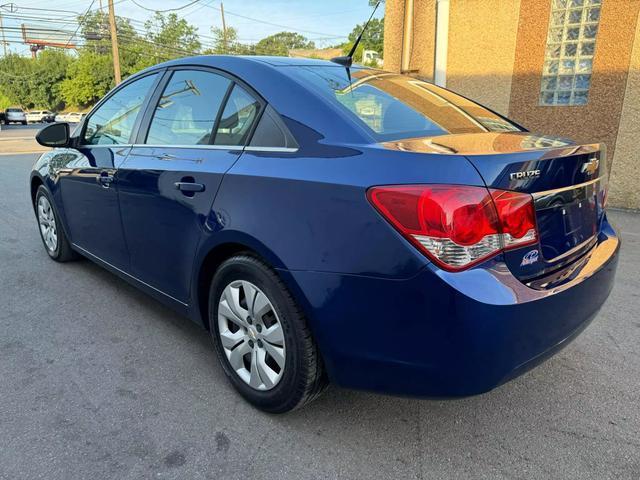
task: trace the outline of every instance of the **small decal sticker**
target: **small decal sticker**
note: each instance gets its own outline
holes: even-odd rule
[[[520,265],[521,267],[523,266],[530,265],[539,261],[539,251],[536,249],[530,251],[524,255],[522,261]]]

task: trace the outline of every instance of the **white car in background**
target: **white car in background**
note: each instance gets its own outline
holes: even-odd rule
[[[26,119],[28,123],[47,123],[52,122],[55,116],[52,112],[45,110],[37,110],[31,111],[26,113]]]
[[[21,123],[26,126],[27,120],[23,109],[18,107],[10,107],[5,110],[4,122],[7,126],[10,123]]]
[[[58,122],[77,123],[81,121],[87,114],[76,112],[69,112],[62,114],[58,114],[55,119]]]

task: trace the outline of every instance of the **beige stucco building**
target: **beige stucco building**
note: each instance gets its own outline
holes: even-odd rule
[[[640,209],[640,26],[639,20],[640,0],[386,0],[384,59],[385,69],[417,74],[484,104],[520,123],[532,131],[568,137],[580,142],[602,142],[606,144],[608,159],[613,162],[609,200],[612,206]]]

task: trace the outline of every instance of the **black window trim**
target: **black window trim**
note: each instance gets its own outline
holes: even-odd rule
[[[237,77],[223,70],[213,67],[190,64],[186,65],[179,65],[167,68],[161,83],[155,85],[155,90],[145,107],[144,113],[133,141],[133,147],[160,147],[183,148],[197,148],[227,150],[246,150],[250,143],[254,132],[267,104],[266,100],[249,85]],[[155,145],[146,143],[152,119],[163,92],[175,72],[180,70],[195,71],[202,71],[220,75],[226,78],[230,81],[216,116],[208,144],[198,145]],[[258,112],[252,123],[251,128],[244,145],[215,145],[214,142],[219,122],[233,89],[236,84],[242,88],[260,104]]]
[[[150,100],[154,95],[158,86],[162,81],[166,75],[166,69],[159,68],[151,70],[140,75],[133,75],[115,87],[96,104],[87,115],[84,120],[75,141],[77,147],[91,148],[102,147],[116,147],[131,146],[137,136],[138,130],[148,106]],[[86,130],[89,120],[99,108],[116,94],[131,84],[151,75],[158,75],[155,81],[150,87],[141,106],[127,143],[117,144],[94,144],[84,143]]]
[[[260,151],[269,152],[283,152],[288,153],[296,152],[300,149],[299,144],[284,122],[280,114],[268,103],[262,110],[255,120],[255,124],[245,147],[244,151],[252,151],[256,152]],[[277,116],[279,121],[283,125],[277,125],[277,127],[286,129],[286,132],[282,132],[285,136],[289,135],[296,146],[288,147],[277,147],[267,146],[251,145],[254,134],[261,122],[263,117],[268,114],[269,106],[271,111]]]

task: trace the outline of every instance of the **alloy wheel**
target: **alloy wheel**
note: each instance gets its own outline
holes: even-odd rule
[[[52,253],[56,251],[58,244],[57,229],[55,217],[50,203],[48,199],[45,195],[41,195],[38,199],[37,204],[38,221],[43,240],[48,250]]]
[[[282,377],[284,371],[286,355],[283,328],[276,312],[269,298],[256,286],[248,281],[236,280],[227,285],[223,291],[218,304],[218,329],[222,347],[231,367],[242,380],[254,389],[263,391],[270,390],[276,386]]]

